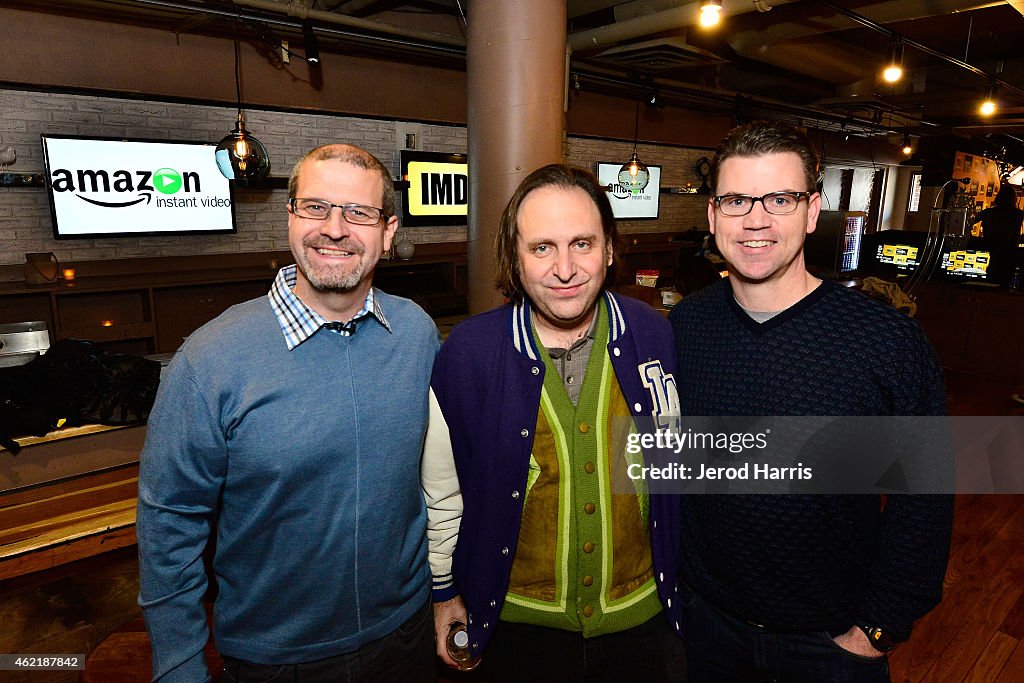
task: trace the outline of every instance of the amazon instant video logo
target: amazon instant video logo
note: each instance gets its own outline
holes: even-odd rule
[[[70,192],[80,199],[91,204],[107,208],[124,208],[145,202],[149,204],[155,197],[156,207],[177,208],[218,207],[230,206],[230,200],[218,197],[177,196],[194,194],[202,192],[199,173],[191,171],[182,172],[164,166],[153,171],[138,170],[134,171],[122,170],[115,171],[80,169],[74,172],[67,169],[56,169],[51,174],[51,184],[54,192]]]

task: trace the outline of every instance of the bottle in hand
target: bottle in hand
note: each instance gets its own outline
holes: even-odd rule
[[[446,641],[447,652],[452,659],[459,664],[460,670],[468,671],[475,669],[480,664],[480,658],[474,659],[470,651],[468,631],[465,624],[461,622],[455,622],[451,624]]]

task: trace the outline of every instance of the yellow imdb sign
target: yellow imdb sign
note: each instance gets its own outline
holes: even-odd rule
[[[409,161],[407,174],[409,185],[407,211],[412,216],[467,216],[468,198],[468,166],[464,163]]]

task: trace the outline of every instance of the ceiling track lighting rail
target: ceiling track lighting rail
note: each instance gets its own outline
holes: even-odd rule
[[[992,81],[1002,88],[1024,95],[1024,89],[1019,88],[996,77],[975,66],[918,42],[906,38],[868,18],[829,0],[813,0],[813,1],[846,17],[863,26],[892,37],[894,39],[899,38],[903,46],[908,46],[916,50],[945,61],[950,64]]]
[[[742,95],[743,102],[773,113],[776,117],[821,130],[837,132],[845,125],[844,131],[857,135],[881,136],[886,135],[903,135],[907,126],[882,125],[874,121],[838,114],[828,110],[816,109],[806,105],[794,105]],[[737,102],[737,93],[716,93],[698,89],[689,89],[658,83],[658,103],[664,105],[675,99],[715,108],[723,112],[734,110]],[[599,83],[615,89],[620,95],[638,98],[645,98],[650,95],[652,86],[649,81],[642,83],[626,78],[577,69],[573,69],[571,75],[575,82],[586,82]],[[932,129],[937,134],[945,127],[933,122],[921,120],[916,122],[917,128]]]

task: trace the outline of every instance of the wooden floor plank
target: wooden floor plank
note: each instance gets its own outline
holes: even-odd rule
[[[1024,640],[1019,640],[1018,644],[998,676],[994,683],[1019,683],[1024,680]]]
[[[985,648],[1024,592],[1020,565],[1024,560],[1017,551],[1021,546],[1018,538],[1013,548],[1001,531],[987,548],[985,553],[969,568],[928,620],[922,620],[920,632],[916,627],[914,635],[918,646],[914,661],[918,663],[934,662],[926,674],[917,680],[930,682],[959,681],[966,677],[981,656]],[[1020,523],[1014,522],[1014,529]]]
[[[957,497],[950,559],[948,564],[945,585],[947,589],[957,582],[962,574],[974,563],[1003,527],[1015,515],[1016,511],[1024,509],[1024,496],[997,497],[989,496],[979,496],[979,500],[969,501],[962,496]]]
[[[1024,640],[1024,597],[1023,595],[1011,609],[1003,623],[999,629],[1010,636],[1019,640]]]
[[[997,680],[1010,657],[1019,643],[1018,640],[1000,632],[996,632],[965,679],[963,683],[991,683]]]
[[[916,624],[910,642],[896,650],[889,659],[895,680],[916,683],[923,681],[959,681],[968,674],[995,633],[1013,611],[1024,593],[1024,553],[1019,551],[1024,545],[1024,514],[1019,514],[1019,497],[997,496],[986,502],[988,506],[1005,506],[1007,510],[985,515],[991,528],[978,529],[977,537],[988,540],[973,553],[953,553],[959,557],[946,574],[957,573],[955,580],[949,581],[941,604]],[[957,514],[954,525],[963,525],[971,516]]]

